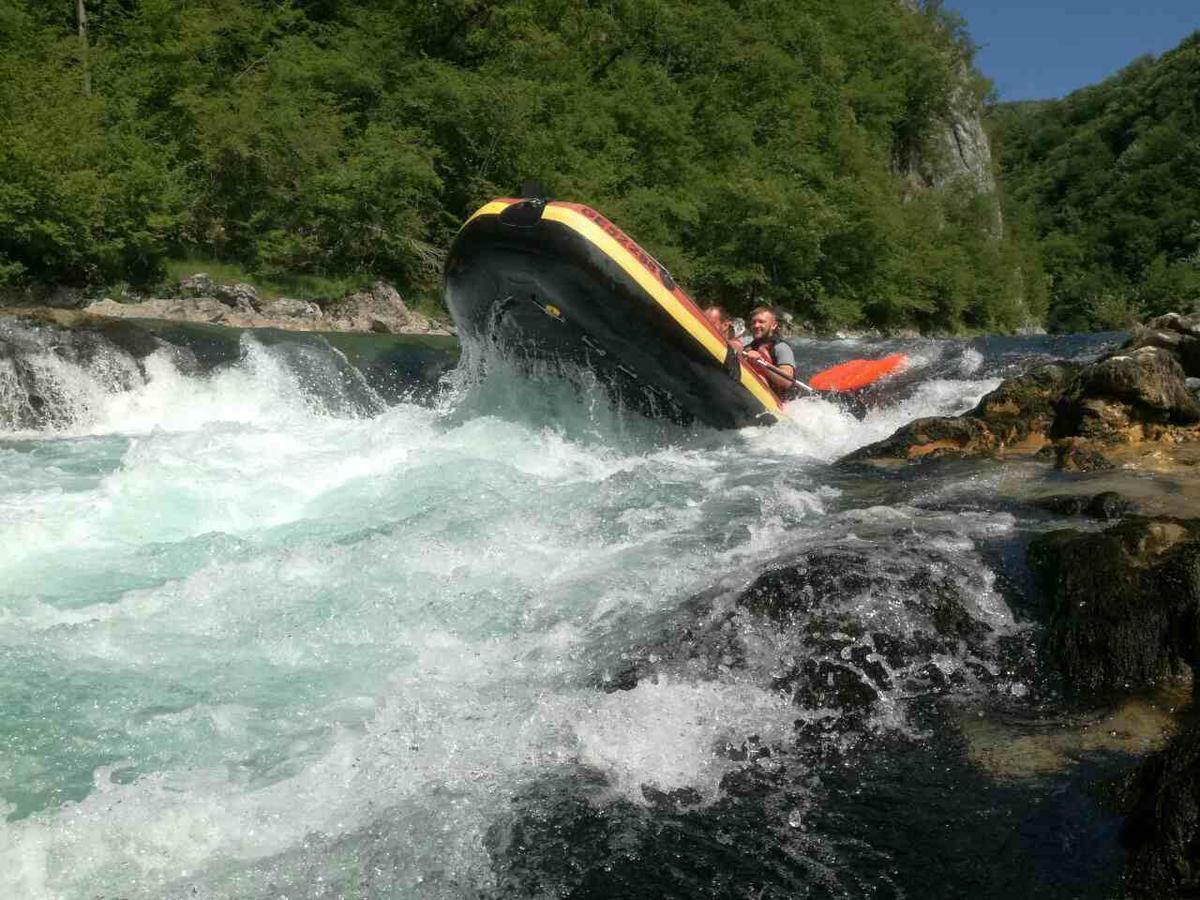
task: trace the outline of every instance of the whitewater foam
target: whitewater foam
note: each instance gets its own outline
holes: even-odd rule
[[[862,422],[822,399],[798,400],[780,426],[722,434],[635,419],[590,393],[529,381],[493,368],[484,380],[461,378],[436,409],[404,403],[381,410],[359,384],[327,384],[344,360],[313,381],[287,351],[246,338],[239,361],[198,376],[163,351],[115,375],[70,364],[47,373],[60,385],[63,414],[38,432],[9,428],[0,455],[0,647],[6,671],[6,728],[21,730],[0,770],[7,820],[0,824],[0,872],[15,897],[266,896],[313,893],[319,878],[329,894],[459,896],[488,886],[487,830],[523,785],[556,771],[602,771],[614,797],[645,805],[645,786],[711,801],[733,763],[720,749],[753,735],[782,743],[798,714],[786,697],[728,672],[709,680],[671,675],[606,695],[592,689],[600,662],[663,639],[663,619],[720,578],[744,581],[766,557],[835,529],[885,528],[883,506],[854,519],[821,464],[882,436],[907,418],[967,409],[994,381],[952,378],[924,383],[897,404],[871,411]],[[899,511],[911,527],[940,531],[944,556],[971,557],[970,535],[995,533],[1005,522],[982,515],[957,538],[926,512]],[[992,584],[968,565],[960,576],[980,599],[977,615],[999,625],[1005,612]]]

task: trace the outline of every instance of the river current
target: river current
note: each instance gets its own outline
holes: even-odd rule
[[[797,702],[779,683],[780,658],[801,666],[782,632],[734,617],[720,625],[731,637],[682,645],[680,633],[713,622],[708,600],[738,593],[781,554],[808,554],[838,603],[886,634],[917,634],[910,594],[955,590],[971,620],[995,639],[1028,630],[1004,574],[1007,549],[1027,525],[1020,512],[990,500],[1007,468],[951,467],[928,479],[835,468],[832,461],[921,415],[962,413],[1008,374],[1039,358],[1095,356],[1115,336],[890,342],[799,342],[802,373],[853,356],[906,350],[912,365],[862,420],[822,400],[798,400],[779,426],[722,433],[652,422],[610,407],[599,392],[464,366],[391,393],[374,384],[346,343],[233,334],[229,357],[197,368],[166,346],[140,360],[115,345],[72,356],[13,324],[0,374],[0,895],[13,898],[647,896],[781,897],[1102,895],[1112,887],[1113,822],[1060,782],[1014,786],[991,781],[968,765],[952,728],[899,685],[860,717]],[[1028,693],[1022,679],[991,663],[992,679],[959,679],[955,702]],[[973,670],[968,641],[921,661],[948,676]],[[1080,822],[1089,853],[1061,844],[1056,817]],[[747,766],[776,779],[737,790]]]

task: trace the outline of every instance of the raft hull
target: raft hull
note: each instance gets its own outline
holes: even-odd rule
[[[494,347],[507,358],[592,373],[618,403],[646,414],[727,429],[775,422],[782,406],[759,376],[740,365],[733,351],[661,266],[597,212],[574,204],[521,200],[499,200],[485,206],[464,225],[449,250],[445,273],[446,302],[462,337]]]

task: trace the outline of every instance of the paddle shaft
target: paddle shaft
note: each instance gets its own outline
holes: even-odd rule
[[[804,382],[787,373],[781,369],[760,359],[753,359],[746,357],[752,365],[757,365],[768,371],[813,394],[818,392],[813,388]]]

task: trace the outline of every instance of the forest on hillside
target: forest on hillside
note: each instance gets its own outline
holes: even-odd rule
[[[1140,317],[1200,306],[1200,32],[1196,32],[1167,54],[1139,59],[1114,77],[1057,101],[998,105],[991,114],[996,150],[1007,192],[1007,213],[1031,218],[1051,295],[1049,326],[1058,330],[1124,327]]]
[[[227,261],[258,277],[389,278],[409,297],[436,303],[441,256],[463,218],[491,197],[510,195],[524,179],[540,180],[554,196],[598,207],[663,261],[695,296],[743,310],[760,297],[819,325],[1005,330],[1043,316],[1045,296],[1033,246],[997,217],[998,198],[964,182],[930,190],[896,161],[938,153],[937,134],[955,91],[987,91],[970,66],[971,46],[961,23],[932,2],[915,7],[890,0],[438,0],[85,0],[87,40],[79,35],[75,0],[10,0],[0,6],[0,286],[67,284],[98,290],[160,286],[172,259]]]

